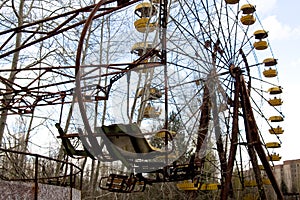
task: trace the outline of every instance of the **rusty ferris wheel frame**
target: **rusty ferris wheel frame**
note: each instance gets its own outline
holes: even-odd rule
[[[72,103],[69,101],[64,101],[65,97],[74,95],[74,89],[63,91],[57,91],[41,92],[40,89],[67,84],[74,83],[76,74],[71,75],[60,70],[65,69],[70,69],[75,71],[75,66],[51,66],[47,67],[30,67],[22,69],[0,69],[0,73],[12,73],[13,76],[22,71],[40,71],[39,75],[26,85],[19,85],[16,83],[10,81],[9,78],[0,77],[2,84],[7,88],[1,88],[1,106],[0,111],[4,111],[8,114],[27,114],[32,113],[37,106],[43,106],[60,104],[65,103]],[[96,4],[89,6],[55,16],[43,19],[14,28],[3,31],[0,32],[0,36],[8,35],[7,39],[0,44],[0,59],[4,59],[4,58],[22,50],[44,41],[48,39],[72,29],[76,27],[84,25],[86,23],[86,19],[79,21],[71,22],[82,13],[89,13],[98,5]],[[139,0],[135,0],[130,2],[116,6],[107,7],[98,9],[96,14],[93,19],[94,20],[135,3]],[[60,75],[69,79],[64,81],[52,83],[41,86],[34,85],[40,80],[48,75],[50,73]],[[30,34],[18,48],[6,51],[5,49],[17,33],[28,33]],[[39,26],[44,23],[50,23],[60,19],[64,19],[61,23],[53,29],[46,31],[39,31]],[[121,71],[122,71],[122,67],[133,63],[123,63],[125,64],[107,65],[103,66]],[[114,0],[105,1],[104,5],[115,2]],[[34,38],[39,35],[38,39]]]
[[[22,71],[43,71],[28,84],[23,86],[11,81],[5,77],[0,77],[2,83],[6,88],[1,89],[1,103],[0,112],[7,114],[25,114],[32,113],[36,107],[53,105],[65,103],[72,103],[72,101],[65,101],[66,96],[74,97],[75,89],[64,91],[39,92],[41,88],[62,85],[76,82],[76,74],[80,67],[80,54],[82,49],[78,48],[75,66],[43,67],[34,67],[23,69],[0,69],[0,73],[7,72],[16,74]],[[250,157],[255,175],[261,199],[267,199],[263,186],[257,161],[257,154],[263,165],[277,195],[278,199],[284,199],[273,174],[262,145],[253,113],[248,92],[244,78],[238,66],[232,66],[229,72],[235,78],[235,90],[234,99],[231,143],[228,160],[224,154],[222,143],[217,144],[220,159],[222,175],[221,199],[227,199],[231,189],[231,182],[234,164],[238,143],[238,134],[239,130],[238,126],[239,104],[243,111],[243,117],[245,128],[248,149],[248,153]],[[99,3],[52,17],[36,21],[25,25],[0,32],[0,35],[11,35],[0,45],[0,59],[2,59],[24,49],[36,44],[76,27],[83,25],[87,28],[91,21],[135,3],[140,0],[129,1],[122,4],[118,2],[118,7],[108,7],[102,8],[102,6],[116,1],[113,0],[109,1],[100,1]],[[166,37],[165,32],[161,31],[160,38],[162,45],[161,52],[154,49],[148,52],[132,63],[112,64],[102,66],[116,71],[103,76],[112,76],[110,83],[104,87],[99,87],[98,90],[103,95],[92,97],[96,100],[107,100],[109,96],[110,87],[129,70],[135,67],[149,57],[155,55],[160,58],[160,62],[150,63],[149,67],[160,65],[166,65],[167,60],[166,49]],[[200,125],[204,130],[208,125],[209,114],[212,110],[210,103],[213,99],[209,94],[209,87],[205,86]],[[52,73],[67,77],[69,80],[41,86],[31,86],[49,73]],[[18,32],[31,33],[25,40],[21,46],[15,49],[8,51],[2,51]],[[68,18],[54,29],[48,31],[28,30],[36,28],[37,25],[66,17]],[[163,30],[167,28],[167,5],[161,2],[160,7],[160,26]],[[91,12],[90,18],[73,24],[69,23],[74,19],[82,12]],[[201,149],[203,139],[206,135],[208,131],[203,131],[198,134],[198,141],[196,149]],[[74,76],[62,73],[60,69],[74,69],[75,73]],[[78,43],[84,43],[84,34]],[[32,39],[36,35],[41,35],[40,39]],[[165,129],[169,125],[165,124]]]

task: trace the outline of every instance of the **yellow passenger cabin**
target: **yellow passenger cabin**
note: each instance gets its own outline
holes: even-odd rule
[[[272,134],[283,134],[284,130],[283,131],[282,127],[279,126],[275,128],[271,127],[271,129],[269,129],[269,132]],[[281,117],[279,116],[273,116],[276,117]]]
[[[268,35],[267,31],[263,30],[258,30],[254,32],[255,39],[261,40],[267,38],[268,36]]]
[[[283,121],[283,117],[281,116],[272,116],[268,119],[272,122],[279,122]]]
[[[274,153],[272,154],[268,156],[267,155],[267,160],[270,161],[280,161],[281,160],[281,156],[280,156],[277,154]]]
[[[271,185],[271,183],[270,179],[266,178],[263,178],[262,181],[264,185]]]
[[[264,166],[262,165],[258,165],[258,166],[260,170],[264,170]]]
[[[157,108],[154,107],[149,104],[148,104],[145,109],[144,112],[144,113],[143,117],[146,118],[155,118],[159,117],[162,111],[161,109]]]
[[[243,14],[253,14],[256,10],[255,6],[251,4],[245,4],[239,9],[241,10]]]
[[[253,45],[256,50],[264,50],[268,48],[268,45],[267,41],[258,41],[253,44]]]
[[[176,185],[179,190],[192,191],[198,190],[200,186],[200,183],[194,183],[194,182],[190,180],[186,180],[184,181],[176,184]]]
[[[193,190],[210,191],[214,191],[219,189],[220,185],[219,183],[203,183],[201,184],[194,181],[194,182],[190,180],[186,180],[177,184],[176,185],[179,190],[184,190],[188,191],[189,190],[193,191]]]
[[[153,32],[157,27],[157,23],[153,22],[150,22],[150,19],[145,17],[139,19],[134,22],[134,25],[137,31],[142,33],[149,32]]]
[[[281,94],[282,92],[282,88],[279,86],[275,86],[277,87],[272,87],[268,89],[269,94]]]
[[[244,182],[244,186],[247,187],[253,187],[257,186],[257,184],[255,180],[245,180]]]
[[[281,144],[277,142],[269,142],[265,144],[267,148],[280,148],[281,146]]]
[[[131,53],[133,53],[139,56],[141,56],[147,52],[151,50],[152,50],[153,46],[152,43],[146,42],[138,42],[134,44],[131,49]]]
[[[277,70],[275,69],[270,69],[272,68],[265,70],[263,71],[263,75],[268,78],[272,78],[277,76]]]
[[[264,65],[267,66],[272,66],[277,65],[277,59],[271,58],[267,58],[263,60]]]
[[[139,4],[135,7],[135,14],[141,18],[145,17],[149,17],[153,16],[157,14],[157,9],[152,5],[148,2],[144,2]]]
[[[247,15],[242,16],[240,20],[243,25],[253,25],[254,24],[256,20],[254,16],[251,14]]]
[[[257,185],[256,180],[245,180],[244,182],[244,186],[247,187],[256,187]],[[270,185],[271,183],[269,179],[267,178],[262,178],[262,183],[265,185]]]
[[[151,100],[155,100],[158,99],[162,97],[162,94],[160,90],[156,88],[152,87],[154,88],[150,88],[149,91],[149,98],[147,99]],[[138,93],[138,97],[142,97],[144,94],[145,89],[143,88],[141,89],[140,89]]]
[[[218,190],[220,186],[220,184],[216,183],[203,183],[200,188],[201,191],[211,191]]]
[[[272,106],[279,106],[283,104],[281,103],[283,103],[281,98],[277,98],[275,97],[272,99],[268,100],[268,103]]]

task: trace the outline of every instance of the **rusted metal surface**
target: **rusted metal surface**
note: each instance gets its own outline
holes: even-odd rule
[[[71,11],[58,15],[35,21],[31,23],[28,23],[22,26],[6,30],[0,32],[0,36],[3,35],[9,34],[6,40],[1,43],[0,50],[6,49],[8,44],[13,38],[16,33],[21,32],[28,33],[32,33],[28,37],[23,40],[25,41],[20,47],[10,50],[9,50],[0,54],[0,59],[26,48],[38,43],[76,27],[80,26],[86,23],[86,19],[82,20],[75,20],[79,15],[84,13],[91,12],[98,4],[94,4],[89,6]],[[134,0],[117,6],[113,6],[102,8],[98,7],[97,10],[98,13],[94,15],[93,20],[94,20],[103,16],[111,13],[132,4],[133,4],[141,0]],[[52,29],[48,30],[38,31],[39,29],[38,27],[44,24],[56,22],[60,19],[63,21]],[[106,5],[110,3],[117,1],[115,0],[103,0],[101,5]]]
[[[203,102],[201,106],[201,113],[199,126],[198,130],[198,134],[196,148],[195,153],[199,152],[206,137],[208,132],[208,127],[210,119],[210,115],[211,105],[210,99],[209,90],[206,84],[204,84]],[[198,159],[197,154],[195,159]]]
[[[70,103],[73,101],[76,74],[80,67],[85,68],[91,66],[45,66],[38,67],[36,65],[18,69],[1,69],[0,72],[4,74],[11,73],[21,81],[12,82],[4,76],[0,76],[0,81],[3,83],[0,87],[0,111],[7,111],[6,115],[13,114],[32,114],[36,107]],[[94,15],[90,20],[95,20],[139,1],[137,0],[122,2],[118,1],[118,5],[114,7],[112,3],[117,0],[104,0],[95,4],[71,11],[42,19],[0,32],[0,36],[4,38],[0,46],[0,59],[5,59],[14,53],[22,50],[69,31],[75,28],[87,23],[87,19],[81,20],[82,15],[94,11]],[[109,76],[115,74],[122,74],[127,72],[129,66],[138,66],[139,60],[135,63],[123,63],[102,65],[102,67],[114,70],[113,74],[103,74],[103,76]],[[13,38],[18,33],[24,33],[22,38],[23,42],[21,46],[13,49],[8,46],[13,42]],[[60,78],[53,81],[44,81],[52,77],[57,77],[58,75]],[[92,100],[97,101],[103,99],[95,96]],[[39,31],[39,26],[47,27],[43,31]],[[57,26],[45,26],[48,24],[57,24]],[[83,37],[79,42],[85,42]],[[150,65],[150,62],[144,65]],[[28,77],[29,72],[31,75]]]
[[[230,189],[232,189],[231,184],[233,169],[236,156],[238,141],[239,127],[238,123],[239,105],[239,94],[240,93],[236,92],[234,98],[234,105],[232,127],[232,131],[231,142],[228,160],[227,166],[227,170],[225,173],[225,181],[222,188],[221,189],[221,198],[222,200],[226,200],[231,192]],[[235,91],[239,91],[240,84],[239,81],[235,81]],[[239,77],[239,73],[238,73],[234,75],[238,77]]]
[[[248,146],[248,150],[252,164],[261,199],[268,199],[264,191],[260,170],[258,165],[256,153],[259,157],[265,169],[273,187],[277,195],[277,198],[281,200],[283,197],[281,191],[269,164],[266,155],[262,146],[259,135],[256,122],[253,113],[246,85],[243,76],[240,77],[241,87],[240,91],[241,95],[241,100],[246,130],[246,134]]]

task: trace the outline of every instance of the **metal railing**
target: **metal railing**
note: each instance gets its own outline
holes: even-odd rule
[[[83,176],[82,169],[72,163],[36,154],[29,153],[6,149],[0,148],[0,179],[8,181],[13,181],[34,182],[34,196],[36,200],[38,196],[38,185],[39,183],[70,187],[70,196],[72,200],[72,188],[75,188],[81,190],[82,186],[82,174]]]

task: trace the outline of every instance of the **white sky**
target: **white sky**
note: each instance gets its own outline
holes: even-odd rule
[[[300,15],[299,9],[300,1],[292,0],[287,1],[273,0],[252,0],[251,2],[257,6],[257,13],[263,25],[265,30],[269,31],[269,38],[270,44],[275,56],[278,60],[278,69],[279,81],[283,88],[283,95],[281,96],[283,100],[282,111],[285,116],[285,120],[282,124],[285,131],[283,135],[279,137],[282,141],[282,148],[278,152],[282,156],[282,160],[300,159],[300,130],[299,132],[300,119],[298,118],[300,109],[297,104],[299,101],[299,96],[298,91],[300,87],[300,80],[299,76],[300,72],[300,58],[299,54],[300,36],[300,25],[299,21]]]

